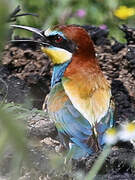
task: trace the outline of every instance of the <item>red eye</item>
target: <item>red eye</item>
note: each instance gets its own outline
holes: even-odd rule
[[[63,38],[61,36],[57,35],[55,41],[57,43],[58,43],[62,42]]]

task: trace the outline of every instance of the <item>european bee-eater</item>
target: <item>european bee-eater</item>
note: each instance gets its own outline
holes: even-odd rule
[[[11,27],[18,28],[22,28],[33,32],[39,35],[42,40],[34,41],[41,45],[41,50],[49,56],[54,64],[52,77],[51,84],[51,90],[48,99],[47,103],[50,119],[54,121],[60,138],[61,143],[65,148],[69,149],[69,153],[73,151],[72,158],[77,159],[88,156],[102,148],[104,144],[104,134],[107,129],[113,126],[114,121],[113,118],[114,107],[111,98],[111,89],[109,83],[104,76],[100,68],[97,60],[95,54],[93,43],[91,39],[85,29],[79,26],[75,25],[64,25],[56,26],[50,30],[50,28],[45,31],[41,31],[35,28],[23,26],[14,25]]]

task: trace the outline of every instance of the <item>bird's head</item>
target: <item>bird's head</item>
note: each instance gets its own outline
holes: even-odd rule
[[[41,46],[41,50],[49,56],[54,64],[62,64],[70,60],[71,60],[72,56],[75,55],[83,56],[94,57],[95,55],[94,49],[92,41],[89,36],[87,32],[82,27],[75,25],[62,25],[56,26],[53,28],[48,28],[47,30],[43,31],[39,30],[35,28],[25,26],[13,25],[11,26],[14,28],[19,28],[34,32],[35,33],[40,37],[40,41],[33,41],[39,43]]]

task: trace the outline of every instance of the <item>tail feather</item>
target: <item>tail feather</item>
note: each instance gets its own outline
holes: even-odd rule
[[[72,159],[76,159],[77,160],[83,157],[87,157],[93,153],[93,152],[90,148],[86,147],[88,148],[83,148],[85,147],[81,145],[81,146],[78,145],[74,143],[71,143],[70,145],[70,149],[67,155],[68,157],[70,153],[70,157],[72,157]]]

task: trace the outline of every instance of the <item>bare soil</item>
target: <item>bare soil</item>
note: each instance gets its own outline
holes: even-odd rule
[[[0,86],[1,90],[0,95],[0,101],[4,98],[9,102],[24,103],[30,102],[32,108],[42,109],[43,102],[50,89],[50,82],[52,70],[52,64],[46,55],[41,53],[40,49],[35,44],[29,43],[13,43],[15,44],[8,43],[5,47],[2,58],[2,63],[0,67]],[[124,122],[135,120],[135,40],[133,35],[135,31],[134,29],[123,26],[122,30],[125,32],[125,37],[128,43],[122,44],[113,39],[108,39],[109,29],[103,30],[94,26],[84,26],[84,27],[92,37],[95,47],[97,57],[99,61],[101,68],[109,81],[111,82],[112,92],[116,106],[116,114],[115,116],[116,126]],[[82,170],[86,173],[88,172],[99,154],[95,154],[86,159],[72,162],[72,169],[67,171],[64,166],[60,171],[56,168],[50,169],[48,157],[48,152],[56,153],[55,148],[59,145],[59,141],[57,138],[57,132],[53,123],[49,120],[48,116],[42,116],[37,113],[31,113],[31,117],[27,120],[28,138],[33,139],[35,143],[30,146],[30,158],[32,161],[33,166],[29,169],[25,167],[21,167],[24,169],[19,180],[49,179],[67,180],[74,179],[72,172]],[[131,166],[131,162],[134,158],[134,147],[128,142],[124,143],[120,142],[112,149],[112,153],[109,155],[99,173],[95,179],[111,180],[122,179],[126,180],[135,179],[135,169]],[[8,154],[0,167],[0,175],[5,179],[9,172],[8,168],[4,172],[3,167],[7,167],[7,163],[6,159],[13,159]]]

